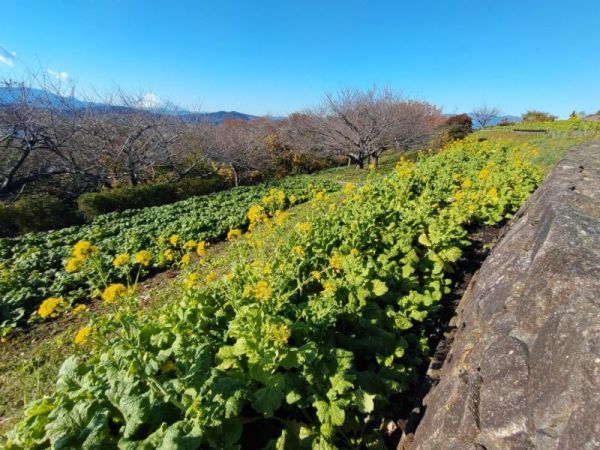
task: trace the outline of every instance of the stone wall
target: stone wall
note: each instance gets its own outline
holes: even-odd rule
[[[508,229],[475,276],[460,303],[453,324],[457,329],[451,348],[442,367],[439,382],[425,398],[425,414],[412,439],[403,439],[402,447],[413,449],[561,449],[600,449],[600,141],[573,148],[508,225]]]

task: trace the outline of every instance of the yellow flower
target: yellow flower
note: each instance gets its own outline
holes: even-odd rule
[[[461,191],[456,191],[454,195],[455,200],[457,200],[457,201],[463,198],[465,194]]]
[[[343,259],[340,255],[336,254],[337,255],[332,255],[329,259],[330,266],[335,270],[338,271],[342,270],[343,266]]]
[[[117,268],[121,267],[129,263],[130,259],[129,255],[127,254],[119,254],[114,258],[113,263],[113,267]]]
[[[354,183],[346,183],[343,190],[344,194],[348,194],[353,191],[356,186],[355,187]]]
[[[206,243],[205,241],[201,241],[197,243],[196,252],[199,257],[200,257],[204,256],[206,252]]]
[[[87,340],[92,330],[90,326],[86,326],[78,330],[74,338],[74,343],[78,345],[83,345]]]
[[[227,240],[231,240],[230,241],[238,237],[242,234],[240,229],[234,228],[235,229],[230,229],[227,235]]]
[[[477,208],[476,206],[471,204],[471,205],[468,206],[468,211],[471,213],[475,212]]]
[[[285,220],[288,216],[288,214],[280,210],[276,210],[274,214],[274,221],[276,225],[281,226],[284,222]]]
[[[273,200],[272,196],[263,196],[261,200],[262,200],[262,203],[266,204],[264,205],[269,205]]]
[[[248,286],[247,285],[244,289],[244,296],[248,297],[249,296],[251,295],[253,290],[252,287]]]
[[[462,186],[467,189],[471,188],[472,186],[472,184],[471,180],[467,179],[463,181]]]
[[[487,196],[493,199],[495,199],[498,197],[498,193],[496,187],[493,187],[487,191]]]
[[[322,291],[326,294],[331,294],[335,293],[336,289],[337,289],[334,283],[330,281],[326,281],[323,285],[324,291]]]
[[[287,345],[288,341],[291,336],[291,329],[287,325],[283,324],[277,325],[271,325],[269,332],[271,338],[276,342],[282,345]]]
[[[87,306],[83,304],[79,304],[71,311],[71,315],[77,315],[87,310]]]
[[[150,263],[152,256],[150,252],[146,250],[140,250],[135,256],[135,262],[143,266],[148,266]]]
[[[190,250],[194,249],[197,245],[196,241],[192,240],[188,240],[184,245],[184,247],[186,250]]]
[[[312,225],[310,223],[306,222],[296,223],[295,227],[297,231],[305,233],[309,233],[312,229]]]
[[[181,264],[184,265],[188,265],[190,262],[190,258],[191,260],[190,254],[186,254],[182,256],[181,260]]]
[[[38,315],[43,318],[50,317],[48,316],[54,315],[55,310],[60,306],[64,306],[64,299],[59,297],[49,297],[43,301],[40,305],[38,309]]]
[[[205,278],[205,282],[208,284],[214,281],[218,278],[218,274],[214,271],[212,271],[208,273]]]
[[[249,208],[247,216],[251,224],[260,223],[265,216],[264,208],[262,206],[258,205],[253,205]]]
[[[77,242],[74,246],[72,250],[72,256],[77,259],[81,261],[85,260],[88,255],[91,254],[97,253],[97,247],[93,246],[90,241],[82,240]]]
[[[311,271],[311,275],[314,279],[319,280],[321,279],[321,272],[317,271],[313,271],[312,273]]]
[[[224,276],[225,280],[228,282],[232,281],[234,277],[234,274],[230,272],[225,275]]]
[[[190,273],[186,278],[185,282],[185,286],[189,289],[191,289],[195,284],[197,280],[198,274],[194,272],[192,273]]]
[[[316,192],[315,199],[321,201],[325,198],[325,193],[322,191]]]
[[[102,297],[105,303],[109,304],[114,303],[123,296],[127,293],[127,289],[123,284],[119,283],[114,283],[105,288],[104,292],[102,293]]]
[[[480,179],[484,179],[488,177],[490,172],[489,170],[484,168],[479,173],[479,177]]]
[[[304,248],[301,246],[297,245],[292,248],[292,252],[297,255],[299,256],[303,256],[305,253]]]
[[[258,300],[262,301],[266,301],[270,299],[272,294],[272,287],[267,281],[261,280],[255,285],[254,290],[254,297]]]
[[[295,204],[297,201],[297,197],[295,195],[291,195],[290,194],[289,199],[290,204]]]
[[[284,192],[280,190],[276,190],[274,193],[274,194],[277,198],[277,200],[279,203],[283,203],[285,200],[286,196]]]
[[[173,261],[174,257],[173,251],[170,249],[166,249],[165,251],[164,249],[163,255],[167,261]]]
[[[173,234],[169,239],[169,241],[172,246],[176,246],[180,239],[180,236],[177,234]]]
[[[68,273],[72,273],[77,271],[81,267],[82,261],[74,257],[68,260],[65,266],[65,269]]]
[[[354,256],[358,256],[360,253],[358,249],[354,248],[352,248],[350,252],[351,255]]]
[[[461,178],[460,174],[456,173],[455,172],[452,176],[452,179],[455,181],[457,181]]]

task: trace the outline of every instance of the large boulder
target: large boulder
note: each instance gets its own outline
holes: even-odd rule
[[[575,147],[562,160],[509,224],[508,229],[474,278],[459,305],[453,324],[456,328],[454,340],[441,370],[439,382],[425,398],[425,414],[412,439],[403,441],[404,448],[421,449],[590,449],[600,449],[600,141]]]

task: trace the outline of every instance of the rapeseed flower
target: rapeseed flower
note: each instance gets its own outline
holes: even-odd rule
[[[113,265],[115,268],[119,268],[129,263],[130,259],[130,258],[128,254],[120,254],[115,257],[113,261]]]
[[[146,250],[140,250],[135,256],[135,262],[143,266],[148,266],[150,263],[152,256],[150,252]]]
[[[92,330],[90,326],[86,326],[78,330],[74,338],[74,343],[78,345],[83,345],[87,340]]]
[[[272,294],[272,286],[266,281],[262,280],[257,282],[254,288],[254,297],[258,300],[262,301],[266,301],[270,299]]]
[[[197,242],[194,240],[189,240],[184,244],[184,248],[187,250],[191,250],[193,249],[197,246]]]
[[[303,222],[295,224],[295,227],[297,231],[305,233],[309,233],[312,229],[312,225],[308,222]]]
[[[227,240],[231,240],[230,241],[240,236],[241,236],[242,233],[240,229],[234,228],[235,229],[230,229],[227,235]]]
[[[169,239],[169,241],[172,246],[176,246],[180,239],[180,236],[177,234],[173,234]]]
[[[336,271],[341,271],[343,267],[343,259],[341,255],[337,254],[336,255],[332,255],[329,259],[329,263],[332,268]]]
[[[205,255],[206,251],[206,242],[204,241],[199,241],[196,248],[196,252],[199,257],[203,257]]]
[[[189,289],[191,289],[195,284],[197,280],[198,274],[195,272],[191,273],[186,277],[185,283],[185,286]]]
[[[81,266],[83,261],[73,257],[68,260],[65,266],[65,268],[66,272],[71,273],[75,272],[80,269]]]
[[[353,183],[349,182],[345,184],[343,188],[343,193],[347,194],[352,192],[355,188],[355,186]]]
[[[102,294],[102,298],[106,304],[115,303],[127,293],[127,289],[123,284],[119,283],[114,283],[105,288],[104,292]]]
[[[58,307],[64,305],[64,299],[60,297],[49,297],[43,301],[40,305],[38,309],[38,315],[43,318],[50,317],[48,316],[56,317],[55,311]]]
[[[214,281],[218,278],[218,274],[214,271],[212,271],[208,273],[205,278],[205,282],[208,284]]]
[[[87,310],[87,306],[83,304],[80,304],[71,310],[71,315],[77,315]]]
[[[287,325],[283,324],[277,325],[271,325],[269,332],[270,337],[276,342],[282,345],[286,345],[291,337],[291,329]]]
[[[80,240],[73,246],[72,253],[73,257],[81,261],[85,260],[89,254],[93,254],[97,252],[97,247],[93,246],[90,241],[84,240]]]

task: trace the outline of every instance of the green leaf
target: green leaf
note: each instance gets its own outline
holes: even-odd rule
[[[269,417],[273,416],[274,411],[280,407],[283,398],[283,394],[281,390],[274,387],[267,386],[258,390],[254,394],[254,399],[252,403],[253,408],[258,412],[262,413],[265,417]]]
[[[431,242],[430,241],[425,233],[421,233],[418,238],[418,242],[422,245],[426,247],[430,247],[431,246]]]
[[[293,390],[286,394],[286,402],[291,405],[297,402],[302,399],[302,396],[297,392]]]
[[[381,296],[388,292],[388,288],[385,283],[385,282],[381,280],[376,279],[372,281],[373,289],[373,294],[377,296]]]
[[[365,413],[371,413],[374,409],[374,403],[375,395],[366,392],[362,390],[358,390],[355,395],[356,397],[356,403],[358,408],[360,412]]]
[[[317,410],[317,415],[321,423],[326,424],[330,424],[336,426],[340,426],[344,424],[345,418],[345,414],[344,409],[340,408],[335,402],[330,403],[320,400],[319,400],[314,403],[314,405]]]

